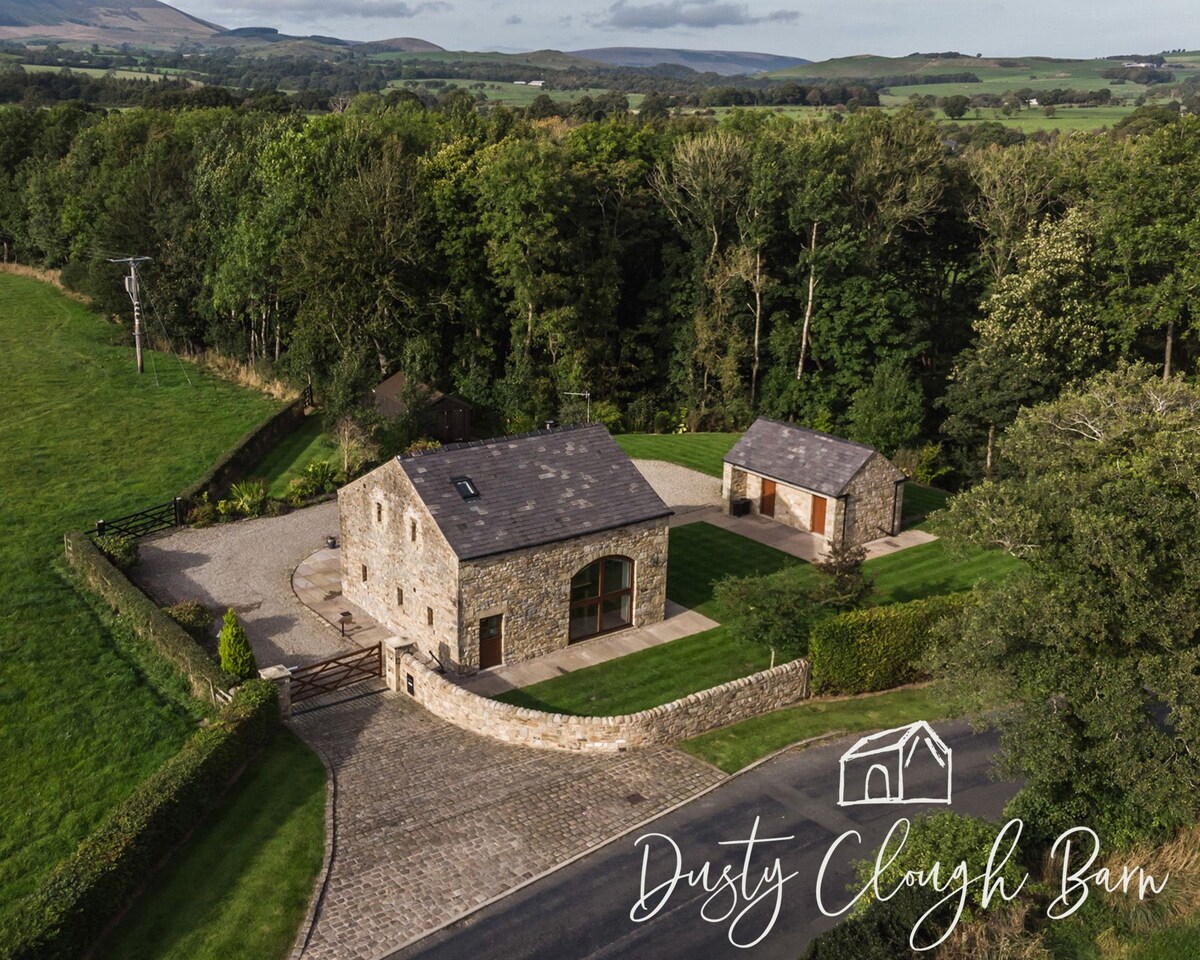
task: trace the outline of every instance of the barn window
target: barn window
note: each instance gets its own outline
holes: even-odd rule
[[[415,520],[410,520],[410,538],[412,542],[416,542],[417,538],[417,524]]]
[[[434,623],[434,612],[432,607],[427,607],[427,624],[432,627]]]
[[[609,556],[596,561],[579,571],[571,580],[569,626],[569,641],[573,642],[626,626],[632,622],[633,561],[625,557]]]
[[[366,564],[361,564],[361,582],[366,583],[368,579],[368,572]]]
[[[396,602],[398,606],[403,606],[404,600],[404,592],[403,587],[398,586],[396,589]]]
[[[375,506],[376,510],[376,522],[381,523],[383,519],[383,506],[381,502],[376,502]]]

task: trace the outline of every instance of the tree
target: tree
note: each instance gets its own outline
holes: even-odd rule
[[[1200,811],[1200,572],[1200,387],[1175,380],[1160,382],[1144,364],[1105,373],[1052,402],[1023,411],[1003,439],[1004,475],[955,497],[934,526],[952,550],[968,546],[1003,550],[1024,563],[1000,584],[981,584],[953,632],[939,643],[932,664],[965,706],[999,711],[1002,771],[1026,780],[1015,807],[1039,836],[1089,824],[1109,843],[1120,844],[1188,822]]]
[[[943,111],[948,118],[953,119],[960,119],[965,115],[970,105],[970,101],[968,97],[964,95],[953,95],[943,99],[942,106]]]
[[[224,616],[222,628],[219,637],[219,657],[222,670],[231,676],[241,680],[250,679],[257,675],[258,670],[250,643],[235,611],[230,607]]]
[[[850,438],[876,447],[888,455],[913,442],[921,432],[923,413],[923,396],[920,384],[915,381],[904,364],[896,359],[888,359],[877,366],[871,381],[854,394],[847,416],[850,428]]]
[[[811,594],[813,602],[839,610],[849,610],[860,606],[874,590],[874,579],[862,568],[867,556],[864,547],[840,542],[814,562],[814,566],[821,575],[821,579]]]

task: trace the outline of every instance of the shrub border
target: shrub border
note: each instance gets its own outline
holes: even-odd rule
[[[226,692],[235,684],[187,632],[125,576],[83,532],[71,531],[64,535],[65,558],[69,566],[82,577],[89,588],[94,591],[118,614],[124,616],[138,636],[152,645],[159,655],[176,669],[189,681],[193,694],[197,699],[218,703],[217,691]]]

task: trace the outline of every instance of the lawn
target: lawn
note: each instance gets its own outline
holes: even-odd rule
[[[286,496],[290,482],[301,474],[308,464],[317,460],[332,460],[336,453],[330,434],[324,429],[323,418],[315,414],[310,416],[304,424],[274,447],[254,469],[250,475],[263,479],[269,496],[281,499]]]
[[[733,773],[753,762],[795,742],[833,732],[853,733],[901,726],[919,719],[934,720],[948,715],[947,707],[929,687],[911,687],[863,697],[813,700],[752,718],[722,729],[715,730],[679,744],[682,749],[716,766],[727,773]]]
[[[106,941],[100,956],[123,960],[224,960],[231,957],[278,958],[285,956],[306,913],[316,873],[324,857],[325,771],[316,756],[290,732],[281,731],[274,743],[242,777],[221,809],[201,826],[161,875],[154,878],[151,892],[140,900]]]
[[[925,519],[927,515],[945,506],[951,494],[935,488],[920,485],[910,481],[904,485],[903,513],[901,527],[906,529]]]
[[[638,652],[500,695],[497,699],[520,706],[564,714],[607,716],[641,711],[769,667],[769,652],[763,646],[737,638],[723,625],[692,636]],[[817,580],[818,571],[793,557],[702,521],[671,529],[667,597],[719,621],[725,618],[719,604],[713,598],[713,584],[725,575],[762,575],[799,564],[799,584]],[[1018,561],[997,552],[976,551],[963,558],[950,558],[941,541],[935,541],[868,561],[865,567],[875,575],[876,592],[869,603],[886,604],[968,589],[980,578],[1001,579]]]
[[[721,477],[724,457],[742,435],[735,433],[690,433],[686,434],[619,434],[613,438],[630,458],[661,460],[688,467],[715,477]]]
[[[0,923],[16,900],[34,889],[139,781],[175,752],[195,726],[194,715],[171,690],[156,686],[137,663],[134,645],[106,630],[97,614],[57,571],[63,531],[164,501],[195,478],[250,427],[279,407],[276,402],[192,369],[190,387],[172,357],[157,355],[158,385],[150,371],[138,378],[123,332],[43,282],[0,273],[0,377],[7,399],[0,423],[0,486],[4,500],[0,552],[0,642],[4,665],[0,686],[0,761]]]

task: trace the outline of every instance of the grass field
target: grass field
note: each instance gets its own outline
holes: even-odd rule
[[[741,434],[731,433],[689,433],[685,434],[618,434],[614,438],[627,455],[635,459],[656,459],[678,464],[717,477],[722,476],[722,460],[739,438]]]
[[[291,733],[282,730],[274,743],[242,777],[221,809],[202,825],[105,943],[100,955],[115,960],[222,960],[238,957],[272,960],[285,956],[307,909],[315,876],[324,859],[325,771],[317,757]]]
[[[334,458],[336,453],[330,434],[325,429],[320,415],[312,415],[301,427],[288,436],[267,454],[250,474],[263,480],[269,496],[279,498],[286,497],[289,483],[302,473],[308,464],[320,459],[328,461]]]
[[[903,689],[856,698],[814,700],[755,717],[680,743],[680,748],[716,766],[727,773],[733,773],[755,761],[793,743],[833,732],[852,733],[900,726],[918,719],[935,720],[948,715],[947,707],[929,687]]]
[[[7,398],[0,426],[2,512],[0,622],[0,760],[0,921],[17,898],[31,891],[139,781],[175,751],[195,725],[195,718],[171,694],[148,683],[129,646],[109,633],[89,606],[56,571],[64,531],[165,500],[194,479],[231,444],[279,405],[259,394],[229,385],[194,369],[190,387],[171,358],[158,356],[159,386],[150,374],[137,378],[130,349],[121,344],[123,333],[42,282],[0,273],[0,376]]]
[[[99,68],[77,67],[69,67],[72,73],[96,77],[104,76],[110,73],[117,79],[126,79],[141,80],[145,79],[160,80],[165,78],[157,73],[153,74],[142,71],[135,71],[123,69],[108,70]],[[26,73],[56,73],[62,70],[63,66],[51,65],[42,65],[25,63],[21,65]]]
[[[637,712],[769,667],[771,661],[766,647],[735,637],[725,625],[500,695],[497,699],[520,706],[564,714],[607,716]],[[670,599],[721,621],[724,613],[713,597],[713,584],[726,575],[764,575],[789,566],[801,565],[800,584],[818,578],[816,570],[788,555],[707,523],[694,523],[671,529],[667,592]],[[898,602],[967,589],[981,578],[999,579],[1016,566],[1016,561],[1004,554],[982,551],[960,561],[949,558],[940,540],[869,561],[865,567],[875,575],[876,592],[869,602],[874,605]]]

